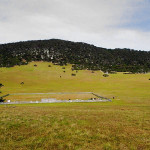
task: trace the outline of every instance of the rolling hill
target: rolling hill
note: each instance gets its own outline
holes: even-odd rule
[[[13,43],[3,44],[0,45],[0,67],[11,67],[15,65],[23,65],[27,64],[32,61],[44,61],[51,62],[56,64],[63,65],[68,64],[66,63],[72,64],[72,68],[76,70],[81,70],[85,69],[92,70],[101,70],[105,72],[117,71],[120,72],[130,72],[134,73],[136,72],[141,73],[150,71],[150,52],[143,51],[139,51],[128,49],[109,49],[93,46],[95,45],[86,44],[86,43],[66,41],[57,39],[53,39],[49,40],[46,40],[30,41]]]

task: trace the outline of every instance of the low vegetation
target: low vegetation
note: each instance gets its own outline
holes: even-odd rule
[[[4,102],[5,100],[2,95],[0,95],[0,102]],[[0,84],[0,89],[4,86],[1,82]],[[0,90],[0,94],[2,93]]]
[[[104,77],[109,77],[109,75],[107,74],[103,74]]]
[[[92,74],[90,70],[83,70],[76,72],[76,70],[73,71],[71,70],[72,66],[70,65],[65,66],[66,73],[63,73],[61,66],[52,64],[47,62],[33,62],[29,64],[24,66],[17,66],[10,68],[0,68],[0,83],[3,83],[5,85],[2,89],[3,94],[24,93],[38,93],[61,92],[93,92],[104,97],[107,97],[111,99],[115,96],[115,100],[130,104],[144,104],[142,103],[149,104],[150,94],[149,89],[150,91],[150,86],[149,82],[150,74],[123,74],[125,73],[109,74],[108,78],[102,77],[104,73],[100,71],[96,71]],[[78,75],[74,76],[71,76],[72,73]],[[6,99],[13,99],[11,96]],[[34,64],[37,64],[37,67],[34,67]],[[52,65],[49,69],[48,65]]]
[[[132,150],[130,149],[137,150],[137,149],[144,150],[149,150],[150,146],[150,111],[149,106],[124,106],[108,104],[96,103],[89,103],[91,104],[83,103],[76,103],[74,104],[43,104],[16,106],[12,105],[6,107],[2,106],[0,108],[0,149],[10,149],[14,150],[19,149],[35,149],[68,150],[75,150],[79,149],[84,150],[100,150],[117,149],[124,150],[122,149]]]
[[[6,85],[2,88],[3,94],[24,93],[37,93],[60,92],[93,92],[105,97],[111,98],[113,102],[93,103],[73,103],[51,104],[37,104],[15,105],[0,105],[0,149],[10,149],[14,150],[18,149],[34,149],[67,150],[111,150],[115,149],[126,150],[150,150],[150,80],[149,82],[150,74],[126,74],[118,72],[111,74],[106,79],[103,75],[104,73],[100,71],[95,71],[92,74],[90,70],[79,70],[76,76],[71,76],[72,72],[76,74],[76,70],[72,70],[72,65],[63,66],[65,69],[66,73],[63,72],[62,66],[52,64],[48,62],[32,62],[27,65],[21,66],[17,66],[10,68],[0,68],[0,83]],[[22,100],[37,99],[36,94],[30,97],[26,96],[15,97],[9,96],[6,98],[12,100],[18,99]],[[39,99],[48,97],[48,95],[40,96]],[[38,67],[33,67],[35,63]],[[47,66],[51,64],[51,68]],[[69,95],[68,99],[73,95]],[[74,97],[78,97],[78,95],[74,95]]]

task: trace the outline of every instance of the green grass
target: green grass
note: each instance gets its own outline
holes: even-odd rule
[[[76,149],[83,150],[109,150],[113,149],[124,150],[150,150],[150,79],[150,74],[122,74],[124,73],[110,74],[108,78],[103,77],[103,73],[99,71],[92,72],[87,70],[81,71],[71,71],[71,65],[66,66],[65,73],[63,71],[62,67],[53,65],[51,64],[52,68],[47,66],[51,63],[41,62],[33,62],[26,66],[18,66],[11,68],[0,68],[0,83],[6,85],[1,89],[3,94],[10,93],[36,93],[59,92],[93,92],[105,97],[111,98],[116,97],[112,102],[94,103],[72,103],[50,104],[35,104],[13,105],[0,105],[0,150],[32,149],[31,150],[37,149],[64,150],[68,149],[72,150]],[[16,99],[25,100],[42,98],[42,96],[38,97],[34,95],[29,97],[24,96],[16,97],[11,96],[7,99]],[[72,73],[76,73],[75,77],[71,76]],[[19,85],[23,81],[25,85]],[[32,66],[35,64],[39,65],[36,67]]]
[[[150,74],[126,74],[126,75],[122,73],[112,74],[108,77],[103,77],[103,73],[99,71],[95,71],[95,73],[90,73],[92,72],[87,70],[75,72],[71,70],[71,65],[65,66],[66,69],[62,69],[62,67],[55,65],[51,64],[52,68],[47,66],[51,63],[43,62],[33,62],[28,65],[24,66],[18,66],[11,68],[0,68],[0,82],[6,85],[2,88],[3,94],[10,93],[32,93],[63,92],[93,92],[98,94],[102,96],[110,98],[115,97],[115,100],[130,104],[139,104],[143,105],[144,104],[148,105],[150,98],[150,80],[147,80],[150,78]],[[71,76],[72,73],[76,73],[75,77]],[[20,85],[22,81],[26,84]],[[34,64],[37,64],[37,67],[34,67]],[[62,71],[66,71],[65,73]],[[11,99],[11,97],[8,98]]]

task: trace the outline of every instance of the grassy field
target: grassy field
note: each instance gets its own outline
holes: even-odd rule
[[[103,73],[99,71],[92,72],[87,70],[76,72],[71,70],[71,65],[64,66],[65,68],[45,62],[33,62],[26,66],[18,66],[11,68],[0,68],[0,82],[5,85],[1,90],[4,94],[11,93],[9,94],[18,93],[37,93],[60,92],[93,92],[105,97],[111,98],[115,97],[112,102],[100,103],[85,103],[47,104],[13,105],[0,105],[0,150],[23,149],[27,150],[29,149],[33,150],[35,149],[64,150],[68,149],[72,150],[76,149],[83,150],[98,150],[102,149],[107,150],[115,149],[122,150],[150,150],[150,79],[150,74],[122,74],[124,73],[110,74],[109,77],[103,77]],[[47,95],[36,97],[36,95],[30,96],[9,96],[8,99],[13,100],[35,100],[48,97]],[[78,95],[68,95],[69,97],[74,98],[81,97]],[[71,76],[72,72],[77,76]],[[60,98],[58,94],[54,97]],[[19,84],[24,81],[24,85]],[[37,63],[37,67],[33,66]],[[47,66],[51,64],[51,68]],[[82,95],[84,99],[86,96]]]
[[[102,103],[73,103],[69,104],[46,104],[7,106],[6,107],[2,106],[0,108],[0,149],[4,150],[29,149],[34,150],[38,149],[61,150],[65,150],[67,149],[72,150],[76,149],[83,150],[98,150],[102,149],[109,150],[113,149],[128,150],[149,150],[150,146],[150,111],[149,107],[140,106],[128,106],[106,105]]]
[[[60,92],[93,92],[106,97],[110,98],[115,97],[115,100],[130,104],[149,104],[150,96],[150,74],[124,74],[122,73],[112,74],[108,77],[103,77],[103,73],[99,71],[92,72],[87,70],[81,71],[76,72],[71,70],[71,65],[65,66],[65,68],[45,62],[33,62],[26,66],[18,66],[11,68],[0,68],[0,83],[3,83],[5,86],[1,89],[4,94],[10,93],[8,94],[17,93],[37,93]],[[71,76],[72,73],[76,74],[76,76]],[[35,63],[38,67],[33,67]],[[19,84],[24,81],[24,85]],[[52,67],[48,67],[49,64]],[[12,97],[7,97],[10,99]]]

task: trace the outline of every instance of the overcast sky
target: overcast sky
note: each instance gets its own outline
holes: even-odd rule
[[[6,43],[13,42],[30,40],[49,39],[54,38],[75,41],[90,43],[100,47],[113,48],[128,48],[140,50],[150,50],[150,0],[0,0],[0,43]]]

